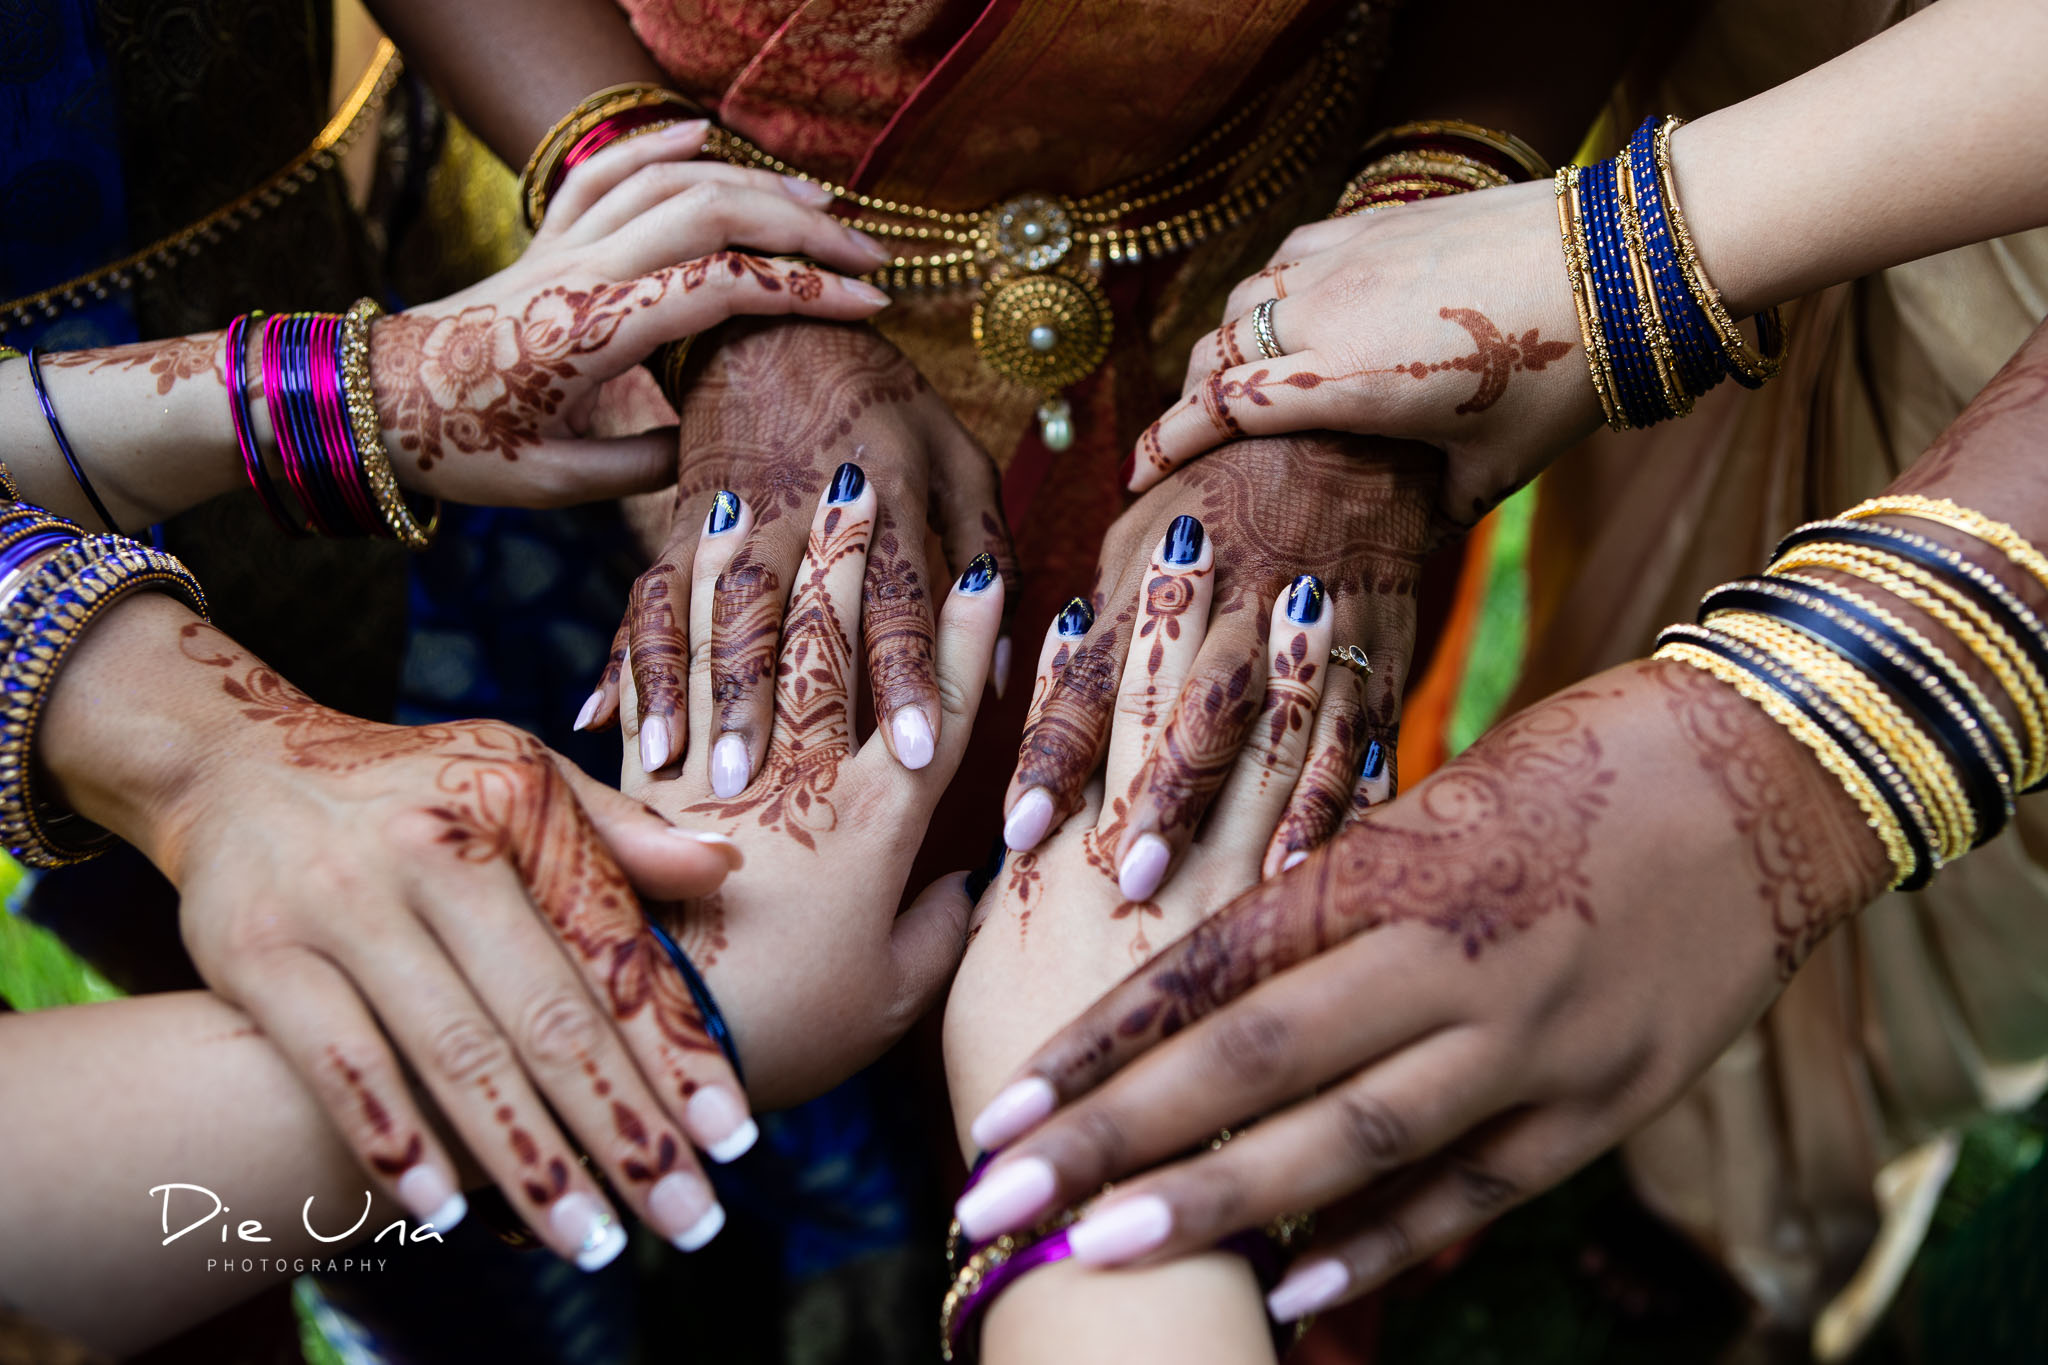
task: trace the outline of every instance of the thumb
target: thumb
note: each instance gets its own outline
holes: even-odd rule
[[[588,776],[566,759],[556,754],[555,761],[603,842],[637,891],[650,900],[685,900],[709,894],[745,862],[741,849],[723,834],[678,828],[652,808]]]
[[[968,917],[973,905],[965,886],[968,873],[952,873],[929,886],[895,922],[890,943],[895,976],[895,989],[888,1020],[892,1038],[906,1030],[942,997],[965,953]]]

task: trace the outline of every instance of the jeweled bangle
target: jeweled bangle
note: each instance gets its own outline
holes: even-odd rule
[[[1608,427],[1619,431],[1629,426],[1615,400],[1604,334],[1599,328],[1593,310],[1587,252],[1578,205],[1578,166],[1567,166],[1555,172],[1554,183],[1560,234],[1568,279],[1590,377]]]
[[[650,915],[645,920],[649,931],[681,976],[708,1035],[718,1046],[732,1069],[736,1080],[744,1087],[744,1074],[735,1041],[716,1001],[698,970],[668,932]]]
[[[0,663],[0,840],[18,860],[38,868],[62,867],[95,856],[114,841],[112,836],[76,816],[40,806],[33,792],[33,745],[45,702],[65,659],[90,625],[119,600],[138,590],[166,591],[183,601],[204,619],[208,613],[204,596],[196,580],[173,556],[124,538],[104,534],[56,548],[0,606],[0,631],[9,646]]]
[[[384,312],[374,300],[364,297],[351,306],[342,321],[340,348],[341,385],[345,398],[349,430],[364,479],[368,484],[383,522],[391,534],[410,549],[423,550],[433,541],[442,511],[436,499],[424,524],[415,516],[396,480],[394,468],[383,439],[381,419],[372,387],[370,359],[371,325]]]
[[[1728,375],[1706,312],[1693,297],[1680,270],[1666,212],[1655,152],[1656,120],[1645,120],[1629,145],[1633,186],[1643,222],[1643,245],[1656,296],[1686,391],[1695,397],[1706,393]]]
[[[1363,147],[1363,156],[1370,157],[1384,148],[1397,147],[1407,150],[1438,150],[1483,161],[1506,177],[1516,181],[1538,180],[1551,174],[1551,168],[1539,152],[1514,134],[1461,120],[1432,120],[1405,123],[1377,132]]]

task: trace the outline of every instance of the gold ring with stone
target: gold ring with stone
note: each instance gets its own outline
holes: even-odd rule
[[[1374,673],[1366,651],[1360,646],[1351,644],[1342,646],[1333,646],[1330,651],[1330,656],[1333,661],[1351,669],[1363,679],[1369,679]]]

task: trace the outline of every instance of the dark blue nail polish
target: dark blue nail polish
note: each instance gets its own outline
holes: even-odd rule
[[[969,873],[966,882],[966,891],[970,900],[977,903],[1003,867],[1008,849],[999,835],[982,866]]]
[[[1056,632],[1061,638],[1072,639],[1084,637],[1092,627],[1095,617],[1092,609],[1088,602],[1078,596],[1071,599],[1058,616],[1056,623]]]
[[[841,464],[835,472],[828,493],[828,504],[839,505],[849,503],[859,497],[865,486],[865,474],[857,464],[849,462]]]
[[[1316,576],[1304,574],[1297,577],[1290,587],[1286,608],[1287,616],[1293,623],[1304,627],[1316,624],[1323,613],[1325,593],[1322,582]]]
[[[1167,563],[1175,565],[1189,565],[1198,559],[1204,543],[1204,530],[1200,521],[1190,515],[1180,515],[1172,522],[1166,535],[1164,559]]]
[[[1382,743],[1376,739],[1370,742],[1361,767],[1361,776],[1368,780],[1379,778],[1384,767],[1385,757]]]
[[[988,589],[998,578],[997,565],[991,554],[985,552],[977,555],[960,577],[956,588],[963,593],[978,594]]]
[[[707,534],[716,535],[730,530],[737,522],[740,512],[740,502],[734,493],[722,489],[716,494],[707,522]]]

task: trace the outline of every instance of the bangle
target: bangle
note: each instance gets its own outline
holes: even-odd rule
[[[1757,313],[1758,347],[1750,348],[1704,270],[1678,202],[1669,154],[1669,138],[1684,121],[1671,115],[1660,122],[1651,138],[1660,189],[1660,198],[1681,271],[1694,302],[1701,308],[1719,345],[1721,357],[1738,383],[1754,389],[1775,376],[1781,368],[1789,340],[1776,306]]]
[[[698,971],[669,933],[650,914],[645,921],[649,931],[681,976],[710,1038],[717,1044],[733,1071],[736,1080],[744,1088],[744,1074],[734,1039],[715,999]]]
[[[40,368],[41,354],[37,348],[31,347],[26,357],[30,377],[51,434],[76,483],[94,512],[109,532],[120,533],[117,525],[80,465],[58,419]]]
[[[382,424],[375,400],[370,371],[371,322],[384,311],[372,298],[362,298],[352,305],[341,321],[339,349],[340,384],[346,407],[346,434],[356,454],[362,477],[370,488],[383,523],[390,533],[410,550],[424,550],[431,543],[440,523],[440,503],[437,498],[424,525],[414,515],[397,483],[394,468],[382,436]]]
[[[571,165],[571,152],[579,163],[610,142],[686,117],[702,115],[699,107],[675,91],[651,83],[630,83],[603,88],[581,100],[548,130],[529,157],[517,181],[517,192],[527,226],[536,231],[543,221],[548,200]]]
[[[1946,499],[1937,499],[1916,495],[1889,495],[1868,500],[1842,514],[1844,520],[1856,521],[1887,514],[1897,514],[1934,522],[1963,532],[2000,550],[2020,569],[2048,589],[2048,560],[2029,541],[2010,526]]]
[[[1376,212],[1383,208],[1539,178],[1551,173],[1540,155],[1513,134],[1458,120],[1405,123],[1378,133],[1365,145],[1366,164],[1351,176],[1330,217]]]
[[[259,311],[236,316],[229,324],[225,336],[224,379],[229,394],[231,426],[246,478],[270,518],[289,535],[300,538],[307,534],[305,526],[291,515],[266,467],[255,435],[247,385],[247,334],[250,324],[262,322],[264,314]]]
[[[1568,277],[1590,377],[1609,428],[1622,431],[1630,425],[1615,400],[1613,375],[1604,332],[1597,326],[1593,310],[1591,277],[1578,196],[1579,166],[1560,168],[1553,179]]]

